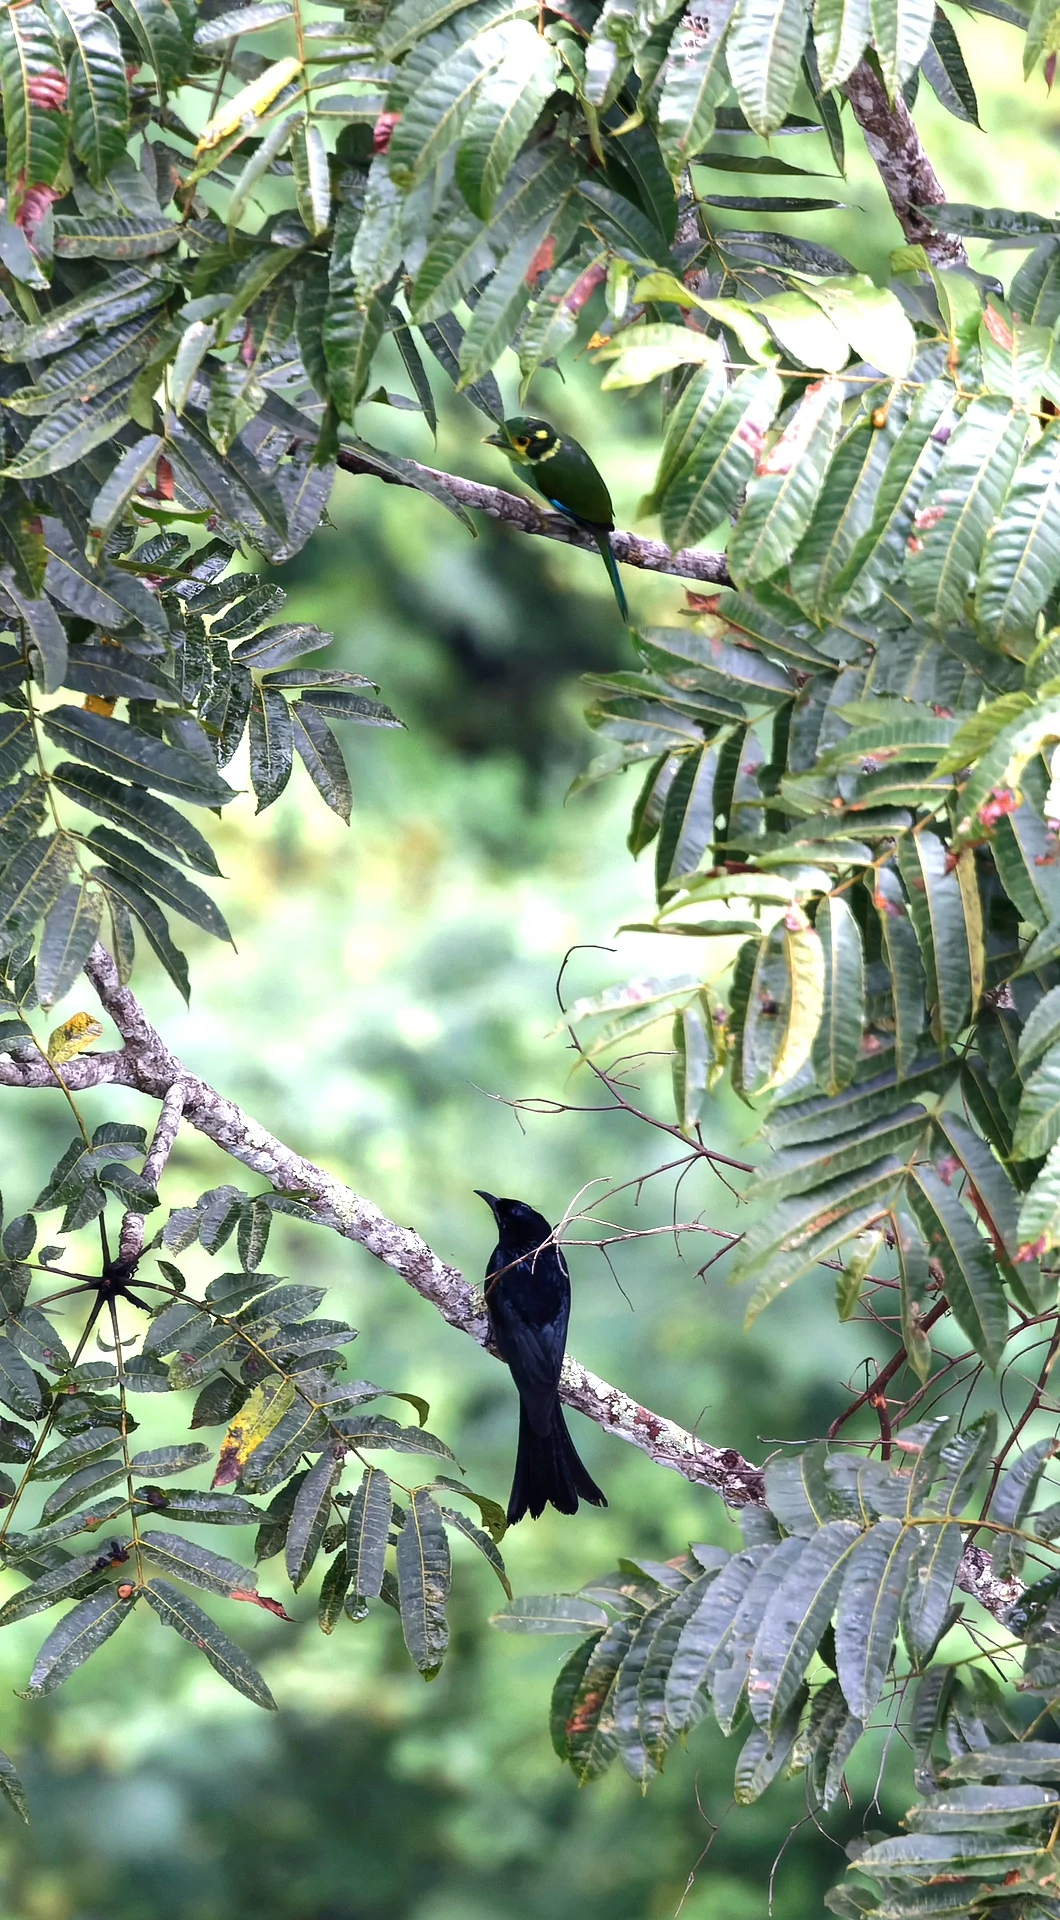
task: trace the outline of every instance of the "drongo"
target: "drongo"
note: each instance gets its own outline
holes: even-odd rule
[[[558,1395],[571,1299],[568,1269],[546,1218],[526,1203],[476,1190],[493,1210],[499,1237],[486,1271],[486,1298],[493,1342],[511,1372],[520,1396],[519,1440],[514,1478],[506,1515],[512,1525],[528,1513],[537,1519],[549,1502],[562,1513],[576,1513],[580,1498],[602,1507],[607,1500],[585,1468],[569,1435]]]

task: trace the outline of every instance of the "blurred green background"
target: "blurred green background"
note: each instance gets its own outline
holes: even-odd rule
[[[137,983],[176,1050],[294,1146],[322,1161],[474,1275],[490,1252],[490,1223],[472,1188],[519,1194],[556,1218],[584,1182],[626,1180],[673,1158],[673,1142],[624,1117],[591,1112],[601,1097],[554,1032],[556,970],[570,945],[602,941],[618,951],[576,954],[567,976],[571,994],[644,970],[681,971],[681,944],[614,932],[650,908],[650,874],[632,867],[623,843],[633,780],[608,783],[565,804],[566,787],[592,754],[578,676],[632,663],[600,566],[588,556],[484,527],[476,543],[433,503],[365,480],[339,482],[328,527],[284,574],[292,617],[316,619],[336,634],[331,660],[377,678],[408,732],[346,734],[357,805],[350,832],[326,812],[302,775],[261,821],[241,798],[219,828],[224,904],[239,952],[191,939],[194,999],[188,1014],[145,959]],[[24,1770],[35,1820],[27,1833],[0,1815],[0,1920],[576,1920],[654,1920],[681,1910],[688,1920],[753,1920],[766,1913],[771,1862],[792,1827],[773,1888],[777,1920],[812,1914],[843,1864],[844,1813],[818,1832],[795,1783],[746,1812],[729,1809],[734,1748],[703,1727],[645,1799],[620,1770],[580,1793],[548,1745],[547,1692],[567,1641],[500,1636],[485,1624],[502,1597],[485,1566],[458,1546],[451,1655],[429,1689],[411,1671],[390,1613],[320,1636],[311,1595],[295,1600],[296,1627],[219,1601],[217,1615],[260,1659],[281,1709],[275,1718],[255,1711],[152,1619],[137,1619],[51,1702],[19,1702],[41,1622],[9,1628],[0,1643],[0,1738]],[[826,1427],[867,1349],[864,1328],[835,1326],[827,1275],[774,1307],[748,1337],[718,1271],[697,1280],[704,1243],[658,1237],[612,1251],[575,1253],[571,1348],[592,1368],[714,1441],[760,1455],[771,1440],[808,1438]],[[359,1249],[283,1222],[267,1264],[334,1287],[334,1307],[360,1327],[356,1372],[430,1397],[432,1425],[453,1444],[474,1486],[506,1498],[517,1408],[507,1374]],[[503,1546],[517,1592],[575,1587],[626,1554],[669,1557],[691,1540],[733,1538],[718,1502],[575,1419],[577,1443],[610,1496],[609,1509],[522,1525]],[[951,198],[1053,210],[1058,114],[1039,85],[1023,90],[1018,36],[991,22],[960,20],[986,135],[946,117],[925,92],[917,116]],[[658,426],[655,394],[598,396],[596,374],[576,362],[539,380],[532,401],[588,441],[612,483],[620,524],[631,524],[653,473]],[[415,416],[368,406],[361,430],[382,443],[505,484],[504,464],[479,444],[485,423],[461,402],[447,403],[436,454]],[[843,210],[805,226],[881,277],[898,230],[855,139]],[[4,1185],[11,1212],[31,1201],[68,1135],[57,1101],[10,1095]],[[165,1198],[176,1205],[232,1173],[206,1142],[181,1137]],[[635,619],[674,620],[681,602],[676,583],[626,576]],[[736,1206],[723,1187],[686,1184],[679,1209],[726,1225]],[[85,1097],[88,1118],[152,1118],[146,1103],[119,1091]],[[648,1059],[636,1076],[644,1098],[666,1113],[666,1062]],[[749,1132],[748,1115],[724,1103],[716,1113],[715,1143],[731,1147]],[[663,1178],[648,1185],[636,1218],[665,1225],[673,1196]],[[539,1094],[577,1110],[535,1118],[497,1102]],[[784,156],[826,168],[818,143],[786,140]],[[143,1444],[161,1429],[158,1402],[143,1399]],[[262,1589],[290,1596],[271,1562]],[[873,1756],[858,1771],[871,1795]],[[627,1195],[610,1217],[634,1218]]]

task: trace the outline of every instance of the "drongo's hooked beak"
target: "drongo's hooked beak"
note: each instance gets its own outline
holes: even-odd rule
[[[483,1190],[474,1190],[478,1197],[480,1197],[488,1204],[495,1215],[499,1202],[497,1197]]]

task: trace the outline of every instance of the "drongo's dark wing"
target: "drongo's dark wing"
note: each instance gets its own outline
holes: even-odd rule
[[[567,1313],[565,1308],[558,1318],[540,1325],[530,1325],[506,1298],[491,1301],[491,1315],[502,1355],[508,1365],[533,1431],[540,1436],[547,1435],[551,1428],[566,1339]]]

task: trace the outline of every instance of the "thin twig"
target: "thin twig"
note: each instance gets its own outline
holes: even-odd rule
[[[870,1404],[878,1410],[878,1399],[885,1396],[885,1388],[908,1360],[905,1349],[902,1345],[889,1361],[859,1395],[851,1401],[829,1428],[828,1439],[833,1440],[847,1421],[864,1405]],[[949,1310],[947,1301],[943,1298],[939,1300],[924,1318],[921,1324],[925,1334]]]

